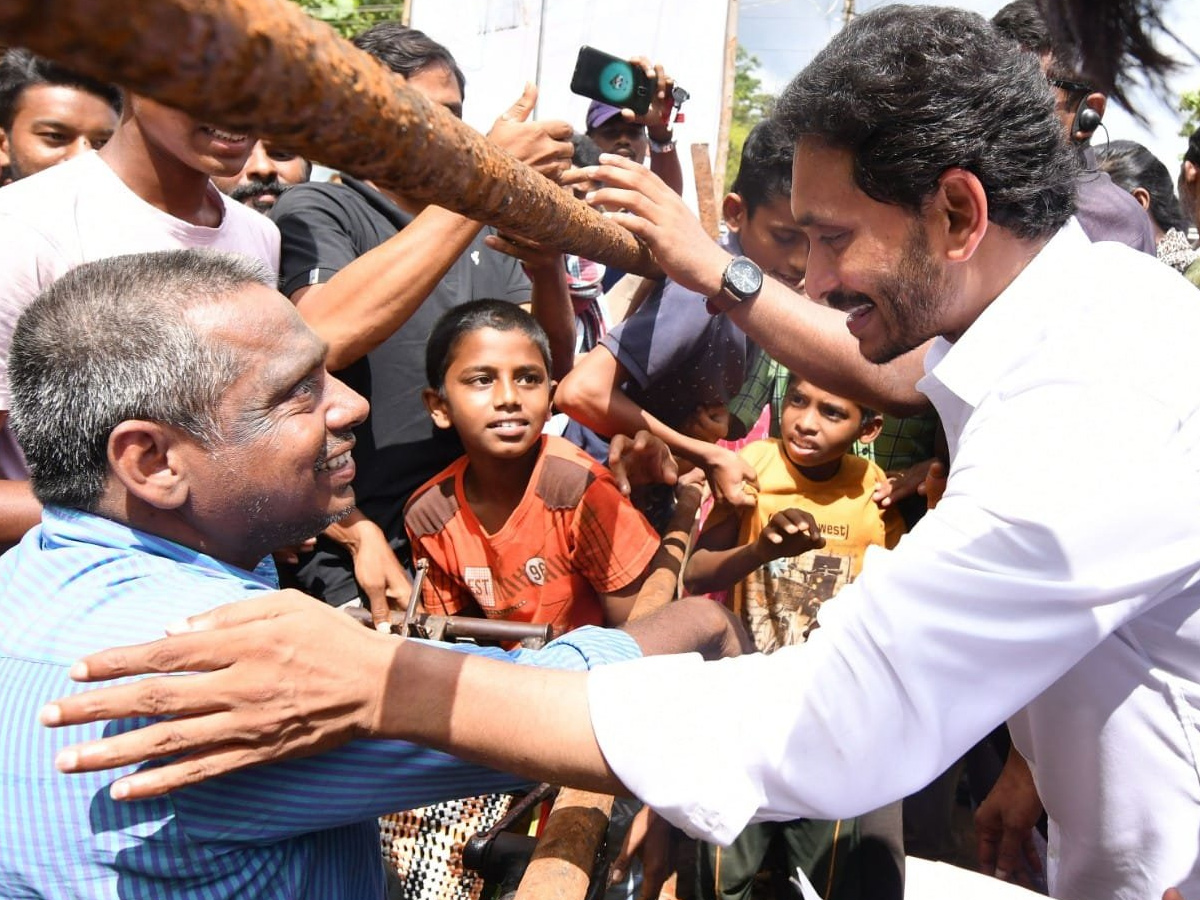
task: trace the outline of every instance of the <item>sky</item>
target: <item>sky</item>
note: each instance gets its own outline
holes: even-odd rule
[[[761,62],[756,75],[762,80],[764,89],[776,94],[803,67],[840,27],[842,19],[842,0],[740,0],[738,30],[739,43]],[[1191,59],[1190,64],[1170,82],[1175,94],[1169,107],[1145,90],[1132,94],[1134,102],[1149,121],[1148,127],[1143,127],[1124,111],[1110,104],[1104,120],[1110,139],[1130,139],[1144,144],[1175,174],[1187,142],[1178,135],[1183,117],[1176,108],[1178,91],[1200,88],[1200,65]],[[1167,0],[1165,19],[1174,32],[1200,53],[1200,4],[1194,0]],[[990,17],[1009,0],[943,0],[942,5],[954,5],[973,10]],[[860,13],[884,5],[887,0],[858,0],[856,7]],[[1102,128],[1092,140],[1095,145],[1105,140]],[[1183,58],[1182,52],[1172,52],[1176,57]]]

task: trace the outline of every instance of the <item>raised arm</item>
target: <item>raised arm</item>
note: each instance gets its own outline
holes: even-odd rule
[[[813,302],[799,302],[794,290],[768,277],[760,294],[754,300],[739,304],[727,314],[767,353],[788,367],[802,368],[810,379],[827,389],[902,417],[930,408],[927,399],[914,387],[922,374],[923,349],[915,350],[882,367],[862,358],[857,342],[845,327],[845,314]],[[606,186],[588,196],[590,202],[625,211],[610,215],[647,243],[659,265],[674,281],[704,296],[715,296],[721,289],[721,278],[731,255],[709,239],[701,225],[676,194],[649,171],[617,156],[604,155],[600,166],[578,170],[583,177],[601,181]]]

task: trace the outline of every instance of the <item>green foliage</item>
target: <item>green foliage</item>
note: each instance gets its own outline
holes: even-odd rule
[[[403,0],[392,2],[364,2],[364,0],[294,0],[312,16],[331,25],[341,35],[348,38],[369,27],[382,21],[397,20],[401,17],[404,6]]]
[[[729,190],[738,173],[743,143],[753,126],[772,112],[774,97],[762,89],[761,80],[753,74],[759,65],[758,59],[739,46],[736,53],[732,111],[729,135],[729,148],[725,179],[725,193]]]
[[[1190,137],[1200,126],[1200,88],[1183,92],[1180,101],[1180,109],[1185,115],[1183,126],[1179,134],[1184,137]]]

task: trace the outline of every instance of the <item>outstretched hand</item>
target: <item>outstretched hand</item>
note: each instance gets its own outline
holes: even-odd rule
[[[723,271],[731,256],[715,244],[702,225],[673,190],[647,168],[617,155],[601,154],[600,165],[571,170],[563,184],[589,180],[602,182],[604,186],[589,193],[586,198],[593,207],[621,211],[605,213],[615,222],[625,227],[646,244],[657,263],[670,278],[687,289],[709,297],[719,293]]]
[[[257,763],[326,750],[371,732],[378,723],[385,700],[383,686],[401,640],[368,630],[349,616],[299,592],[285,591],[226,605],[182,622],[167,638],[141,645],[105,650],[78,661],[70,672],[75,681],[90,682],[155,673],[198,673],[171,677],[148,678],[64,697],[42,708],[41,723],[52,727],[128,717],[174,717],[128,732],[66,749],[55,759],[58,770],[69,773],[108,769],[181,753],[181,757],[161,767],[147,768],[117,780],[110,790],[115,800],[149,797]]]

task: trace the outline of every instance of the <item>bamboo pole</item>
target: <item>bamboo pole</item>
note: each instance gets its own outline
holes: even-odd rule
[[[440,106],[429,102],[389,70],[286,0],[0,0],[0,44],[23,46],[94,77],[113,82],[225,128],[261,135],[302,155],[375,182],[415,200],[437,204],[477,220],[631,272],[656,274],[648,252],[627,232],[495,146]]]

